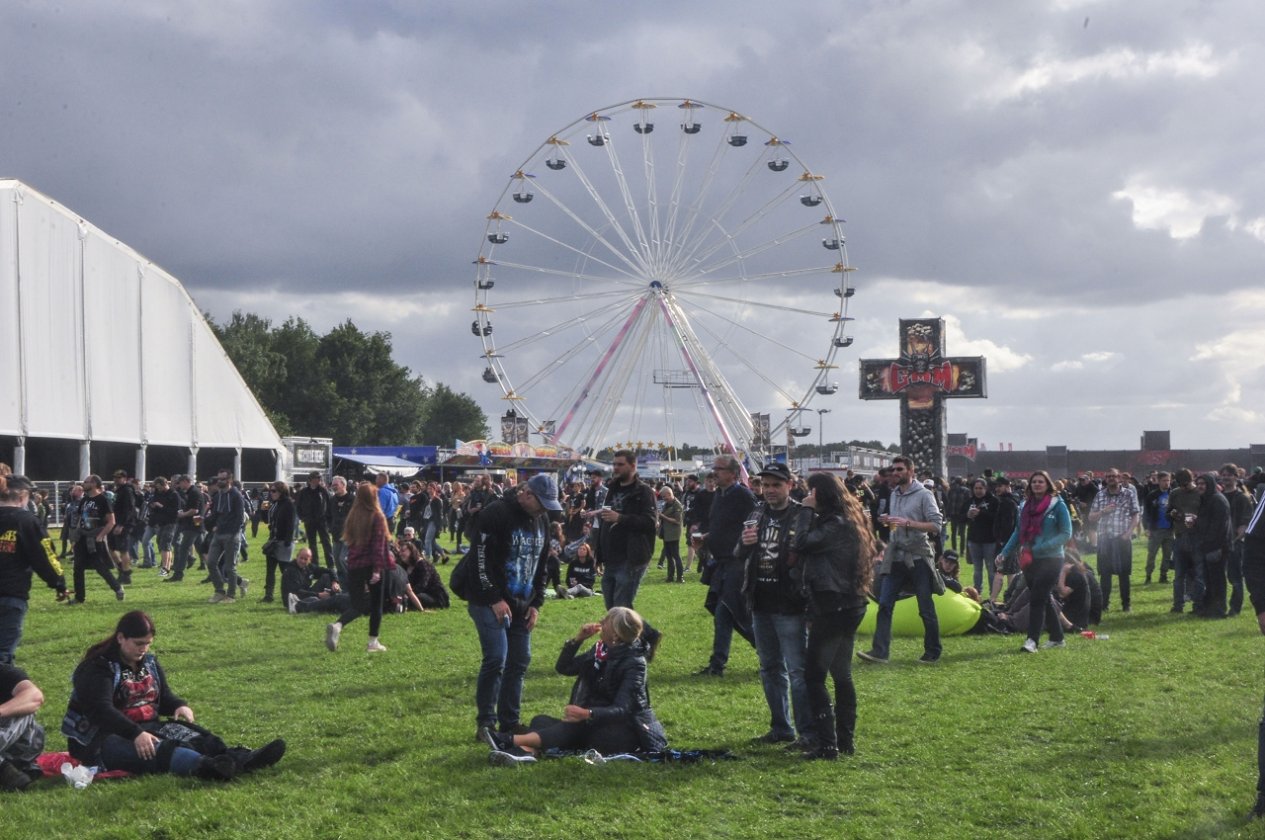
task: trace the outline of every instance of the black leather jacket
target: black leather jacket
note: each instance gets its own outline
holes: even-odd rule
[[[652,752],[664,750],[667,744],[666,733],[651,708],[646,678],[645,648],[640,640],[607,648],[607,657],[604,662],[597,662],[594,647],[581,654],[577,653],[581,643],[571,638],[564,643],[555,667],[558,673],[578,677],[572,692],[571,703],[591,709],[590,726],[632,726],[636,731],[642,751]]]
[[[864,600],[864,593],[855,593],[853,583],[858,562],[867,562],[860,557],[860,542],[855,527],[836,513],[825,517],[814,515],[811,526],[796,537],[796,563],[792,568],[792,575],[799,581],[802,593],[810,599],[815,593],[829,592]]]

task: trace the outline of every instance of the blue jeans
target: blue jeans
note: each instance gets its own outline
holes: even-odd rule
[[[732,558],[717,560],[710,585],[709,598],[715,597],[713,620],[713,648],[709,666],[716,671],[724,671],[730,654],[733,634],[735,630],[754,645],[754,640],[750,627],[751,616],[746,610],[746,602],[741,593],[744,571],[742,564]]]
[[[632,608],[642,580],[649,566],[648,561],[645,565],[631,566],[624,564],[606,566],[602,578],[603,599],[607,609],[617,606]]]
[[[28,607],[28,600],[14,597],[0,597],[0,664],[13,664],[15,653],[21,639],[25,617]]]
[[[1188,532],[1176,536],[1173,558],[1174,568],[1173,591],[1173,611],[1180,611],[1184,609],[1188,585],[1190,596],[1196,608],[1204,602],[1205,586],[1201,555],[1196,548],[1193,536]]]
[[[140,539],[141,546],[143,554],[143,562],[145,567],[152,567],[156,564],[153,540],[157,534],[157,529],[151,525],[147,525]]]
[[[196,530],[178,530],[177,535],[177,542],[172,577],[178,580],[183,578],[184,572],[190,565],[195,542],[200,532]]]
[[[431,519],[426,526],[422,544],[424,553],[435,562],[438,547],[436,541],[439,531],[439,523]]]
[[[476,687],[477,723],[481,726],[499,726],[503,732],[519,724],[523,680],[531,659],[530,631],[526,628],[526,616],[515,616],[499,622],[490,606],[469,604],[467,608],[478,633],[483,656]]]
[[[919,613],[924,625],[924,653],[937,659],[942,653],[937,616],[932,595],[932,569],[925,563],[916,561],[912,569],[900,563],[893,563],[889,573],[881,577],[878,611],[871,652],[877,658],[886,659],[890,656],[892,613],[898,596],[902,591],[912,588],[916,595]]]
[[[968,542],[967,546],[968,558],[973,567],[973,586],[982,596],[983,590],[983,577],[986,573],[990,600],[997,595],[993,590],[993,582],[995,578],[995,564],[996,552],[994,543],[978,543]]]
[[[207,561],[208,571],[216,593],[224,593],[227,588],[227,595],[231,597],[235,595],[237,582],[236,567],[240,542],[242,535],[239,531],[230,533],[215,533],[212,538]]]
[[[756,648],[760,664],[760,675],[766,700],[771,714],[771,732],[780,737],[808,734],[811,730],[812,718],[808,700],[808,690],[804,675],[808,633],[807,624],[803,615],[787,615],[757,611],[752,613]],[[796,724],[792,727],[788,711],[788,686]]]
[[[197,771],[202,759],[202,754],[186,747],[164,748],[161,744],[153,758],[143,759],[137,753],[133,742],[120,736],[111,734],[107,736],[100,746],[99,755],[101,766],[108,770],[123,770],[134,774],[168,772],[176,775],[191,776]]]

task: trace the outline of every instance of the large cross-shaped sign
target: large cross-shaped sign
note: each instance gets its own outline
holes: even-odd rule
[[[860,398],[866,400],[901,399],[901,452],[912,458],[920,471],[927,470],[938,476],[947,477],[946,445],[947,438],[945,398],[986,398],[985,357],[945,357],[944,322],[940,318],[900,319],[900,358],[860,361]]]

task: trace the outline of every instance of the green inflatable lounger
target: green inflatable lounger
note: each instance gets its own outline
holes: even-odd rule
[[[951,636],[964,634],[973,628],[979,619],[981,608],[980,604],[958,593],[947,591],[942,595],[933,595],[941,636]],[[893,609],[892,634],[899,637],[922,637],[924,629],[918,613],[917,598],[911,596],[899,599]],[[872,635],[875,628],[878,605],[876,601],[871,600],[858,630],[860,634]]]

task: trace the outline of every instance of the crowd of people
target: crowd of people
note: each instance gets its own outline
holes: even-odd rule
[[[548,750],[659,750],[668,740],[651,707],[647,674],[665,634],[634,608],[640,586],[655,560],[673,584],[696,572],[712,619],[711,655],[698,677],[724,677],[735,632],[755,647],[771,727],[756,741],[784,744],[808,758],[829,760],[856,750],[857,705],[851,661],[882,665],[891,660],[893,610],[900,597],[914,597],[923,626],[922,664],[933,665],[944,656],[935,597],[950,589],[981,603],[978,631],[1023,634],[1022,653],[1064,647],[1066,634],[1090,627],[1105,610],[1130,611],[1134,543],[1145,539],[1146,582],[1172,583],[1172,610],[1212,619],[1238,613],[1249,590],[1257,613],[1265,613],[1265,481],[1230,464],[1205,474],[1155,472],[1142,483],[1117,470],[1064,483],[1039,470],[1020,480],[988,474],[937,481],[901,455],[871,478],[815,473],[804,479],[777,462],[750,474],[732,455],[718,455],[705,475],[655,482],[641,480],[634,452],[618,451],[609,474],[593,468],[581,483],[542,473],[511,487],[479,475],[472,484],[415,481],[397,488],[385,475],[354,484],[313,473],[299,489],[275,481],[264,494],[245,493],[226,470],[204,489],[186,475],[142,486],[118,470],[112,492],[94,475],[69,490],[60,558],[47,535],[34,485],[21,476],[8,476],[0,497],[0,560],[0,640],[2,733],[36,703],[37,690],[12,666],[33,573],[71,604],[84,602],[87,569],[94,570],[121,601],[136,565],[178,582],[197,560],[214,589],[211,603],[232,603],[249,585],[236,573],[247,525],[267,524],[265,601],[272,602],[279,572],[282,603],[290,613],[329,612],[339,616],[326,626],[325,643],[335,651],[348,624],[367,616],[367,652],[380,653],[384,612],[444,608],[451,600],[436,566],[451,559],[436,539],[444,529],[462,550],[449,578],[453,594],[464,600],[482,651],[475,687],[476,738],[491,748],[494,763],[521,764]],[[148,649],[154,627],[142,612],[126,614],[113,636],[90,649],[97,711],[126,700],[117,673],[148,673],[152,710],[104,730],[130,747],[94,734],[71,747],[106,766],[227,778],[272,758],[255,753],[160,752],[137,726],[171,715],[171,723],[192,724],[188,708],[165,688],[165,679]],[[564,646],[555,669],[577,679],[562,716],[521,721],[523,683],[531,660],[531,636],[546,600],[600,596],[606,609],[601,622],[586,623]],[[18,772],[32,746],[31,731],[15,731],[0,742]],[[857,629],[873,601],[876,627],[869,648],[854,651]],[[70,549],[74,559],[74,588],[67,589],[60,561]],[[77,670],[72,710],[84,715],[85,703]],[[971,586],[959,580],[962,557],[972,566]],[[1096,553],[1096,569],[1082,558]]]

